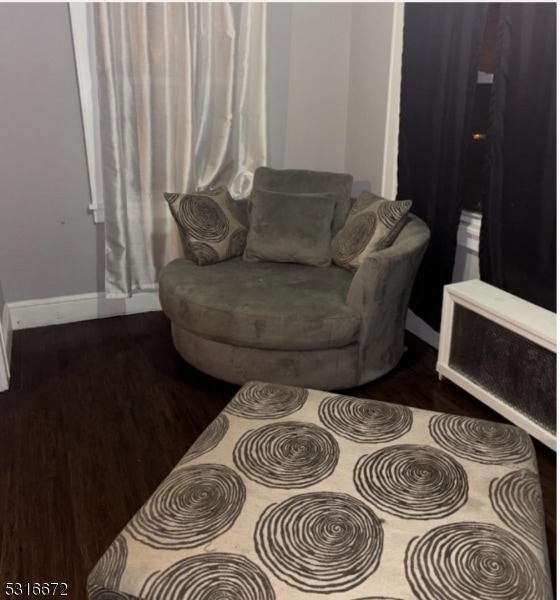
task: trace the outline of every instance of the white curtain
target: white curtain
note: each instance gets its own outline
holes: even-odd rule
[[[128,296],[137,291],[155,289],[159,271],[170,260],[181,255],[180,244],[163,192],[190,192],[225,184],[237,199],[249,193],[255,168],[266,163],[265,71],[266,63],[266,5],[262,3],[97,3],[92,5],[93,29],[96,50],[99,109],[99,137],[105,216],[106,254],[106,296],[111,297]]]

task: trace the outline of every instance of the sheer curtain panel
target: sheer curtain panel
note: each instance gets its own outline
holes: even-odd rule
[[[106,296],[123,297],[138,291],[155,289],[159,270],[170,260],[182,255],[176,229],[163,196],[164,192],[188,192],[226,184],[235,198],[250,192],[253,170],[266,162],[265,72],[266,62],[266,5],[262,3],[97,3],[90,6],[97,63],[97,83],[99,106],[99,139],[106,239]]]

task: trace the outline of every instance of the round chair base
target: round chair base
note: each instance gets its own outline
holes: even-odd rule
[[[172,323],[172,334],[175,347],[181,356],[189,363],[201,371],[216,378],[232,383],[241,385],[248,381],[255,380],[327,390],[351,388],[358,384],[356,369],[358,362],[358,344],[354,343],[340,348],[298,351],[256,349],[226,344],[200,337]]]

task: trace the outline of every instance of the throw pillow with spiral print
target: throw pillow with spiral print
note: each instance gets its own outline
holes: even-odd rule
[[[168,203],[172,214],[178,226],[185,257],[195,262],[200,266],[214,264],[241,255],[245,248],[248,228],[246,216],[224,185],[215,189],[190,194],[164,193],[164,197]]]
[[[368,191],[364,191],[360,194],[350,210],[343,227],[333,239],[331,245],[331,254],[333,262],[339,266],[350,271],[355,271],[370,253],[389,247],[395,240],[406,223],[406,217],[412,205],[412,200],[392,201],[381,198]]]

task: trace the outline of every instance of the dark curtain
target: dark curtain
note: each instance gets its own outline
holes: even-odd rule
[[[444,285],[451,282],[454,264],[457,232],[461,213],[461,189],[465,156],[477,77],[477,60],[483,35],[487,3],[406,3],[405,10],[402,69],[398,172],[398,199],[413,199],[412,211],[427,223],[431,231],[431,240],[414,285],[410,306],[413,311],[433,328],[439,330]]]
[[[480,252],[481,280],[548,309],[556,312],[556,5],[552,3],[503,3],[500,8],[499,44],[490,109],[489,144],[489,176],[488,193],[484,200]]]

